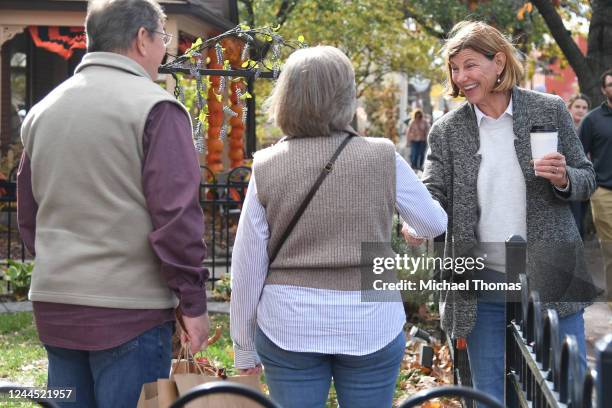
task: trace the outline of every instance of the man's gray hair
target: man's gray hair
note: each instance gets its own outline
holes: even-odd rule
[[[154,0],[89,0],[86,20],[87,48],[88,52],[102,51],[109,52],[124,52],[128,50],[141,27],[145,28],[151,36],[158,28],[159,24],[165,22],[166,17],[160,5]]]
[[[329,46],[318,46],[298,50],[291,54],[286,62],[270,97],[266,102],[268,113],[270,117],[285,135],[295,137],[306,137],[329,136],[332,132],[346,128],[353,118],[356,108],[356,95],[354,71],[351,63],[347,56],[337,48]]]

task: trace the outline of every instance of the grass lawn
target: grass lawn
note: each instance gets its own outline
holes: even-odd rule
[[[0,381],[7,381],[23,385],[41,387],[46,385],[47,369],[46,353],[38,339],[34,325],[32,313],[28,312],[5,314],[0,314]],[[431,376],[414,362],[414,352],[408,345],[405,360],[402,364],[399,381],[396,388],[395,399],[397,401],[423,388],[430,388],[437,385],[441,382],[447,382]],[[210,326],[213,333],[216,326],[220,326],[223,334],[219,340],[198,356],[205,356],[218,367],[227,367],[229,376],[234,374],[232,345],[229,333],[229,316],[218,314],[210,314]],[[37,405],[25,403],[15,403],[7,405],[2,401],[0,406],[15,407],[33,407]],[[331,408],[337,406],[333,385],[327,406]],[[433,405],[438,407],[457,406],[454,404],[446,404],[444,400],[441,405]]]

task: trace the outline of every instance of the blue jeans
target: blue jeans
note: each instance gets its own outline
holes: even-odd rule
[[[505,378],[504,367],[506,327],[505,304],[501,302],[493,303],[479,301],[477,307],[477,319],[473,329],[467,338],[468,353],[474,388],[485,392],[504,403],[504,390]],[[577,341],[583,370],[586,369],[586,346],[583,313],[582,311],[559,319],[559,329],[561,340],[567,334],[575,335]],[[485,407],[485,405],[478,403],[479,408]]]
[[[136,406],[143,383],[155,381],[159,378],[167,378],[170,370],[172,345],[173,322],[166,322],[117,347],[99,351],[89,351],[66,349],[45,345],[48,357],[48,387],[64,388],[69,387],[75,388],[76,402],[59,403],[60,407],[75,408],[118,408],[122,407],[131,408]]]
[[[416,170],[417,169],[422,169],[424,160],[425,153],[426,143],[425,141],[412,141],[411,144],[411,167]]]
[[[351,408],[391,407],[396,383],[405,348],[406,341],[403,330],[396,338],[383,348],[373,353],[361,356],[286,351],[278,347],[258,328],[255,341],[257,352],[264,366],[264,371],[271,398],[284,408],[321,408],[326,406],[331,381],[333,377],[339,406]]]

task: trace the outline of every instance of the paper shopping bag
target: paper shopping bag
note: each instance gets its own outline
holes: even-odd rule
[[[171,378],[175,382],[179,397],[185,394],[191,389],[201,384],[219,381],[225,381],[236,382],[261,392],[260,380],[259,375],[249,375],[225,376],[222,370],[217,369],[213,367],[208,363],[201,363],[189,357],[185,359],[179,354],[179,359],[173,360]],[[186,405],[187,408],[260,408],[260,405],[242,396],[230,394],[219,394],[217,395],[202,397],[191,402]]]
[[[258,375],[231,376],[224,379],[219,377],[200,374],[175,374],[174,379],[179,395],[184,395],[192,388],[201,384],[219,381],[228,381],[242,384],[261,392],[259,377]],[[230,394],[219,394],[215,395],[202,397],[191,402],[186,405],[187,408],[261,408],[261,405],[242,396]]]
[[[176,385],[173,380],[165,379],[158,379],[157,381],[149,383],[143,384],[137,406],[137,408],[168,408],[178,397],[178,393]]]

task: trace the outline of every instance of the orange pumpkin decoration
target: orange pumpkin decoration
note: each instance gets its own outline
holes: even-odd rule
[[[240,149],[240,151],[243,147],[243,143],[242,139],[229,138],[229,145],[231,150],[238,149]]]
[[[214,113],[209,115],[209,126],[212,127],[220,127],[223,123],[223,115],[219,113],[221,113],[222,112],[215,111]]]
[[[210,78],[211,84],[217,89],[218,89],[221,81],[220,76],[216,75],[211,75]]]
[[[243,109],[241,105],[233,105],[232,107],[231,105],[231,110],[237,114],[236,116],[232,116],[230,119],[230,125],[233,127],[240,127],[242,124]]]
[[[230,124],[232,127],[236,126],[236,127],[242,124],[242,116],[238,116],[236,117],[231,117],[230,120]]]
[[[234,149],[229,152],[228,157],[233,161],[238,161],[243,159],[243,151],[240,149]]]
[[[213,163],[215,164],[211,164],[207,167],[211,168],[209,169],[215,173],[219,173],[223,171],[223,164],[221,163]]]
[[[223,152],[224,147],[224,143],[221,140],[217,139],[209,139],[207,144],[208,148],[208,151],[212,153],[219,153]]]
[[[245,84],[241,81],[237,81],[235,82],[231,82],[230,89],[235,92],[238,88],[239,89],[244,92],[245,88],[246,88]]]
[[[219,102],[215,97],[208,99],[208,107],[210,115],[211,116],[216,114],[217,115],[222,115],[223,106],[222,102]]]
[[[245,124],[241,122],[243,121],[240,121],[239,125],[237,122],[236,124],[232,126],[232,130],[238,129],[242,129],[244,132]]]
[[[216,56],[216,52],[215,47],[209,47],[207,51],[207,55],[210,60],[209,65],[218,63],[217,60]]]
[[[231,106],[232,112],[233,110],[236,114],[237,112],[238,117],[241,117],[243,109],[241,105],[235,105]]]
[[[242,139],[244,135],[244,128],[242,127],[233,127],[229,134],[231,140],[232,139],[242,140]]]
[[[219,139],[221,131],[221,128],[219,127],[209,127],[208,132],[209,140],[214,139]]]
[[[208,164],[212,164],[221,163],[222,160],[221,153],[215,152],[209,152],[207,156],[207,160]]]
[[[244,42],[234,38],[226,38],[221,41],[223,48],[225,48],[224,57],[229,61],[233,68],[240,68],[241,62],[241,56],[244,45]]]

